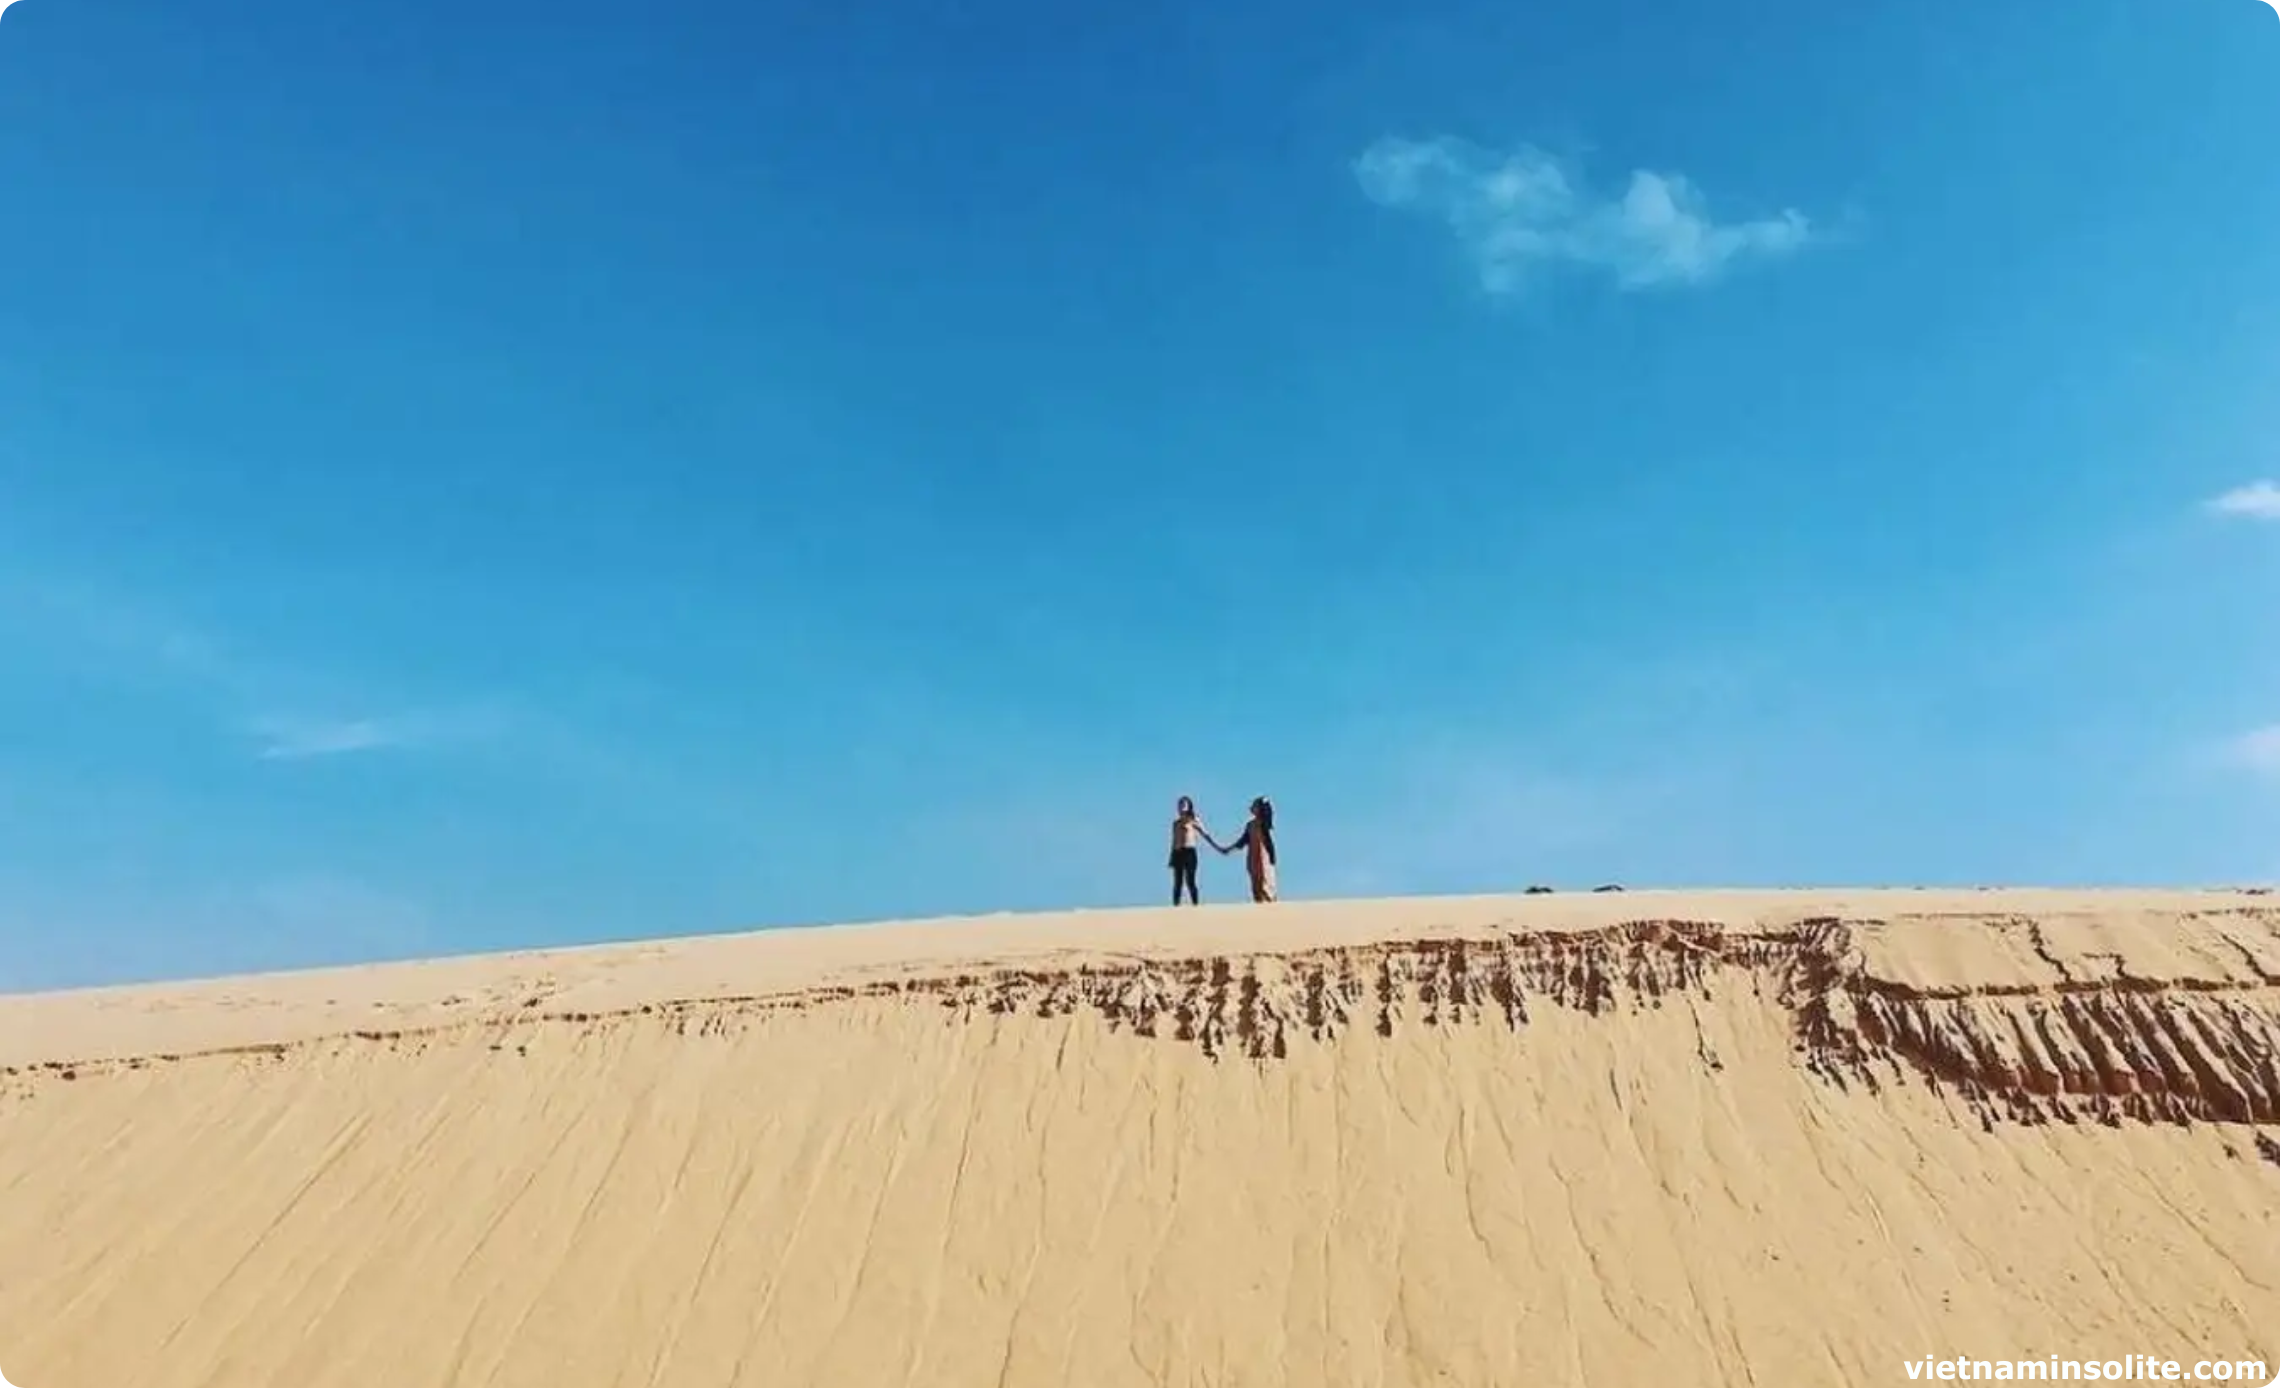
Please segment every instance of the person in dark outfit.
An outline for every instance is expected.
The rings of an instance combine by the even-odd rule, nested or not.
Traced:
[[[1173,905],[1179,906],[1184,889],[1189,905],[1200,905],[1197,878],[1199,841],[1225,852],[1204,828],[1191,797],[1181,796],[1177,803],[1175,818],[1172,824],[1169,864],[1173,877]]]

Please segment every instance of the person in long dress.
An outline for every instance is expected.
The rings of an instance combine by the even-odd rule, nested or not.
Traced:
[[[1240,836],[1232,842],[1219,848],[1223,855],[1240,848],[1245,850],[1253,903],[1270,903],[1277,900],[1277,857],[1273,831],[1273,807],[1267,797],[1259,797],[1251,803],[1249,820]]]

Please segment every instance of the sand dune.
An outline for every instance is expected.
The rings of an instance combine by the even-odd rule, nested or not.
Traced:
[[[1856,892],[1497,898],[1094,913],[816,930],[0,999],[0,1369],[23,1388],[831,1386],[1416,1385],[1899,1384],[1923,1358],[2265,1360],[2280,1375],[2280,907],[2230,894]]]

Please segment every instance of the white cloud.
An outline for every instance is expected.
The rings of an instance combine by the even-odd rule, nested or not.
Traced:
[[[1700,192],[1682,176],[1637,170],[1621,197],[1602,196],[1581,185],[1566,166],[1546,152],[1525,145],[1503,154],[1447,138],[1419,141],[1387,136],[1375,142],[1354,162],[1354,173],[1366,196],[1383,206],[1434,217],[1447,223],[1473,258],[1485,289],[1502,295],[1521,291],[1535,272],[1565,266],[1607,272],[1625,290],[1707,284],[1735,264],[1776,259],[1799,250],[1815,235],[1806,215],[1791,208],[1758,220],[1719,222],[1710,217]]]
[[[2258,480],[2226,492],[2206,503],[2209,509],[2220,515],[2266,521],[2280,520],[2280,485],[2270,480]]]

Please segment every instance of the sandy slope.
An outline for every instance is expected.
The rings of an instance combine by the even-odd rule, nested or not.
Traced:
[[[0,1000],[0,1369],[25,1388],[240,1386],[1171,1385],[1886,1384],[1923,1355],[2280,1359],[2280,920],[2264,898],[2213,894],[1654,894],[1306,905],[922,922]]]

